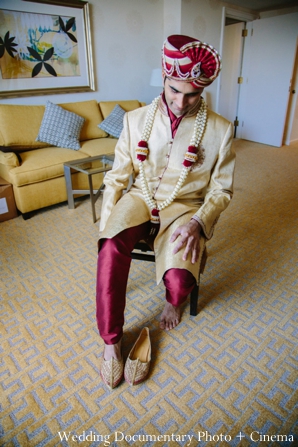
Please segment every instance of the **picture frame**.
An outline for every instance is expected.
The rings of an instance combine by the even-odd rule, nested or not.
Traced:
[[[95,91],[95,87],[90,27],[89,6],[87,1],[73,0],[1,0],[0,9],[0,98],[8,98],[62,93]]]

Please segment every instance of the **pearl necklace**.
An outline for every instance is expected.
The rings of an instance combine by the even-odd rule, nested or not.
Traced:
[[[203,98],[201,97],[200,106],[195,119],[194,129],[193,134],[182,164],[183,166],[177,183],[173,191],[168,198],[158,205],[156,201],[153,198],[145,175],[143,162],[145,161],[149,153],[148,145],[148,141],[150,137],[160,97],[154,99],[149,108],[145,120],[145,126],[136,150],[139,167],[139,172],[142,190],[145,201],[151,211],[151,222],[157,224],[160,222],[159,216],[159,212],[171,204],[175,200],[187,177],[192,167],[193,163],[198,160],[198,148],[203,136],[207,121],[207,107]]]

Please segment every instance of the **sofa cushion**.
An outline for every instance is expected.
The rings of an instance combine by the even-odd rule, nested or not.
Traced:
[[[79,152],[84,153],[86,157],[89,156],[91,157],[99,155],[109,154],[113,154],[118,140],[114,138],[110,137],[106,138],[105,138],[83,141],[85,142],[81,142],[81,146],[82,146]]]
[[[97,126],[103,121],[103,117],[98,104],[97,100],[89,100],[87,101],[58,104],[66,110],[77,114],[83,117],[85,120],[80,136],[80,141],[88,140],[96,138],[100,138],[107,137],[106,132]]]
[[[0,146],[8,146],[14,151],[23,151],[29,148],[34,148],[47,147],[48,143],[37,142],[35,141],[43,118],[45,108],[41,105],[16,105],[0,104]]]
[[[79,143],[80,133],[85,119],[75,113],[65,110],[61,107],[49,101],[47,101],[43,118],[36,141],[46,142],[52,145],[76,150],[80,149],[80,141]]]
[[[105,120],[101,122],[98,126],[98,127],[102,129],[114,137],[119,138],[123,128],[123,119],[125,113],[126,113],[117,103],[116,105],[112,111]]]
[[[124,100],[122,101],[103,101],[99,103],[100,108],[104,119],[108,117],[114,108],[117,104],[126,112],[136,109],[142,106],[142,104],[137,100]]]
[[[21,165],[10,170],[10,181],[16,186],[21,186],[41,182],[64,175],[64,170],[63,163],[72,160],[78,160],[86,157],[86,154],[79,151],[75,151],[66,148],[49,147],[19,153],[22,160]]]

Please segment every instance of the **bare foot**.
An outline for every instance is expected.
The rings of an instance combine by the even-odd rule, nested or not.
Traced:
[[[111,345],[109,345],[105,344],[104,351],[104,360],[108,361],[113,357],[118,360],[121,360],[121,341],[122,341],[121,339],[118,343]]]
[[[170,330],[174,328],[179,324],[181,316],[181,311],[180,307],[176,307],[171,304],[167,302],[166,303],[164,309],[161,315],[160,323],[160,327],[161,329]]]

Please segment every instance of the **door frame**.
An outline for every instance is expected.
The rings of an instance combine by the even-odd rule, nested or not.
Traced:
[[[298,38],[297,36],[296,49],[295,58],[291,83],[289,90],[289,97],[287,113],[284,131],[283,140],[283,144],[290,145],[292,141],[291,136],[293,127],[294,117],[298,104],[297,104],[298,74]]]

